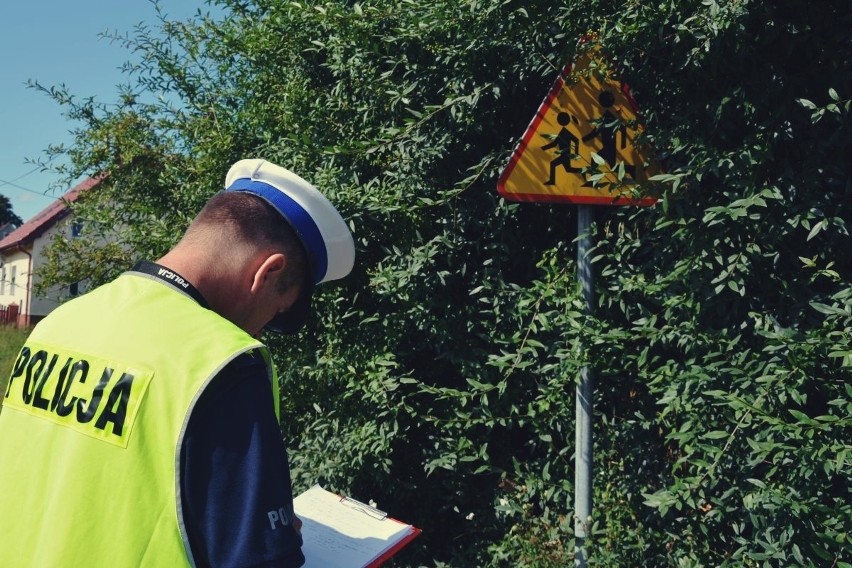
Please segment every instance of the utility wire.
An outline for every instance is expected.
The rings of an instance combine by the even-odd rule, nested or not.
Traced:
[[[27,188],[15,183],[14,182],[30,175],[40,169],[40,167],[37,167],[17,177],[10,181],[0,179],[0,187],[8,185],[18,189],[45,197],[52,197],[45,193],[34,190]]]
[[[45,197],[51,197],[44,193],[24,187],[14,183],[13,182],[0,179],[0,187],[8,185],[20,190],[25,191]]]

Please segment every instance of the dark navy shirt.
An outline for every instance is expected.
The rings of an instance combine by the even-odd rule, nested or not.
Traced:
[[[229,567],[297,567],[305,563],[301,548],[302,540],[291,524],[293,518],[291,481],[286,450],[274,411],[271,389],[264,362],[260,357],[244,355],[237,358],[216,376],[201,396],[190,418],[181,453],[181,502],[192,551],[198,566]]]

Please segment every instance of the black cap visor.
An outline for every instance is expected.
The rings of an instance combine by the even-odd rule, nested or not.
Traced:
[[[275,333],[288,334],[294,334],[301,330],[307,321],[311,310],[311,303],[313,291],[313,286],[309,289],[304,291],[292,306],[285,312],[277,314],[264,328],[267,331]]]

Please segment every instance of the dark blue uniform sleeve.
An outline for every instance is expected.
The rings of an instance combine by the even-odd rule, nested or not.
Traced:
[[[198,566],[225,567],[300,567],[304,562],[301,537],[292,526],[293,514],[291,481],[287,453],[275,415],[269,381],[261,358],[245,355],[237,358],[218,374],[200,397],[190,417],[181,452],[181,501],[192,552]]]

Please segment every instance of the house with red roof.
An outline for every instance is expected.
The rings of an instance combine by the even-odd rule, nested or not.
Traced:
[[[44,317],[60,304],[63,299],[77,295],[74,285],[62,290],[51,290],[41,295],[34,294],[34,286],[38,278],[38,270],[45,262],[44,249],[58,233],[76,237],[79,227],[73,223],[73,216],[68,204],[76,202],[84,192],[97,185],[98,180],[89,178],[74,187],[31,219],[0,240],[0,322],[13,323],[21,327],[32,325]]]

